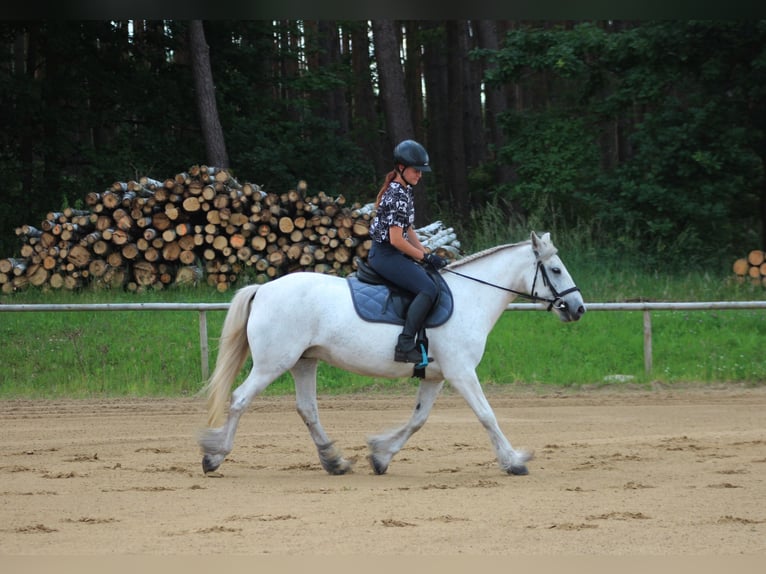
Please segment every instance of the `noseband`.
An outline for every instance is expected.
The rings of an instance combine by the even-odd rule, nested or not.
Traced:
[[[541,261],[537,261],[535,276],[532,285],[532,293],[528,294],[498,285],[475,277],[469,276],[448,268],[444,268],[444,270],[467,279],[508,292],[515,294],[535,302],[543,302],[548,303],[547,311],[550,311],[555,305],[558,310],[567,308],[566,303],[562,301],[562,297],[572,292],[581,291],[578,287],[574,286],[559,293],[549,279],[547,272]],[[536,295],[535,291],[538,275],[542,276],[542,281],[543,285],[549,288],[554,298],[547,298]]]

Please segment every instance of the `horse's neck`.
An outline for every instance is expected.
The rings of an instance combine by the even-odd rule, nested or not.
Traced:
[[[496,287],[477,283],[463,278],[459,278],[460,283],[454,282],[456,286],[453,290],[456,306],[463,304],[475,307],[478,303],[476,299],[479,287],[481,287],[481,304],[487,306],[490,310],[490,315],[495,322],[507,305],[518,296],[513,291],[526,293],[528,280],[526,276],[533,267],[534,260],[531,253],[527,254],[522,246],[512,246],[472,261],[455,269],[459,273],[496,286]]]

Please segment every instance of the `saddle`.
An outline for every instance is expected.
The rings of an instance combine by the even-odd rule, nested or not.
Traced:
[[[404,326],[407,309],[414,298],[413,294],[394,285],[381,276],[360,258],[356,257],[357,272],[350,275],[347,279],[355,309],[362,319],[371,322],[379,322],[400,325]],[[424,327],[429,328],[440,326],[449,319],[453,311],[453,299],[452,294],[446,282],[438,271],[427,269],[429,275],[439,288],[437,298],[425,322]]]

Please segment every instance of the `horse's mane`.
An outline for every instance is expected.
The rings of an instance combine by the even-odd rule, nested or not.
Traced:
[[[455,268],[492,254],[500,250],[511,248],[523,245],[527,245],[531,243],[531,240],[527,240],[522,242],[511,244],[505,244],[492,247],[486,249],[473,254],[468,255],[451,263],[449,267]]]

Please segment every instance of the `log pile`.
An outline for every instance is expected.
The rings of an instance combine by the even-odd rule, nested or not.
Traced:
[[[740,258],[735,261],[732,267],[734,273],[737,278],[742,281],[749,281],[754,284],[766,287],[766,252],[759,250],[751,250],[748,254],[746,258]]]
[[[32,286],[45,289],[120,288],[135,291],[180,284],[196,284],[204,280],[220,291],[226,291],[244,272],[250,281],[263,282],[298,270],[345,276],[355,270],[354,257],[365,258],[370,247],[369,227],[374,205],[347,204],[343,195],[333,198],[322,192],[308,196],[305,181],[284,194],[266,193],[257,184],[239,182],[226,170],[202,165],[161,181],[147,177],[113,184],[103,192],[91,192],[83,199],[87,209],[69,209],[49,213],[39,226],[23,225],[15,230],[22,243],[19,256],[0,260],[0,288],[5,294]],[[425,246],[450,259],[458,258],[460,245],[453,230],[437,222],[415,231]]]

